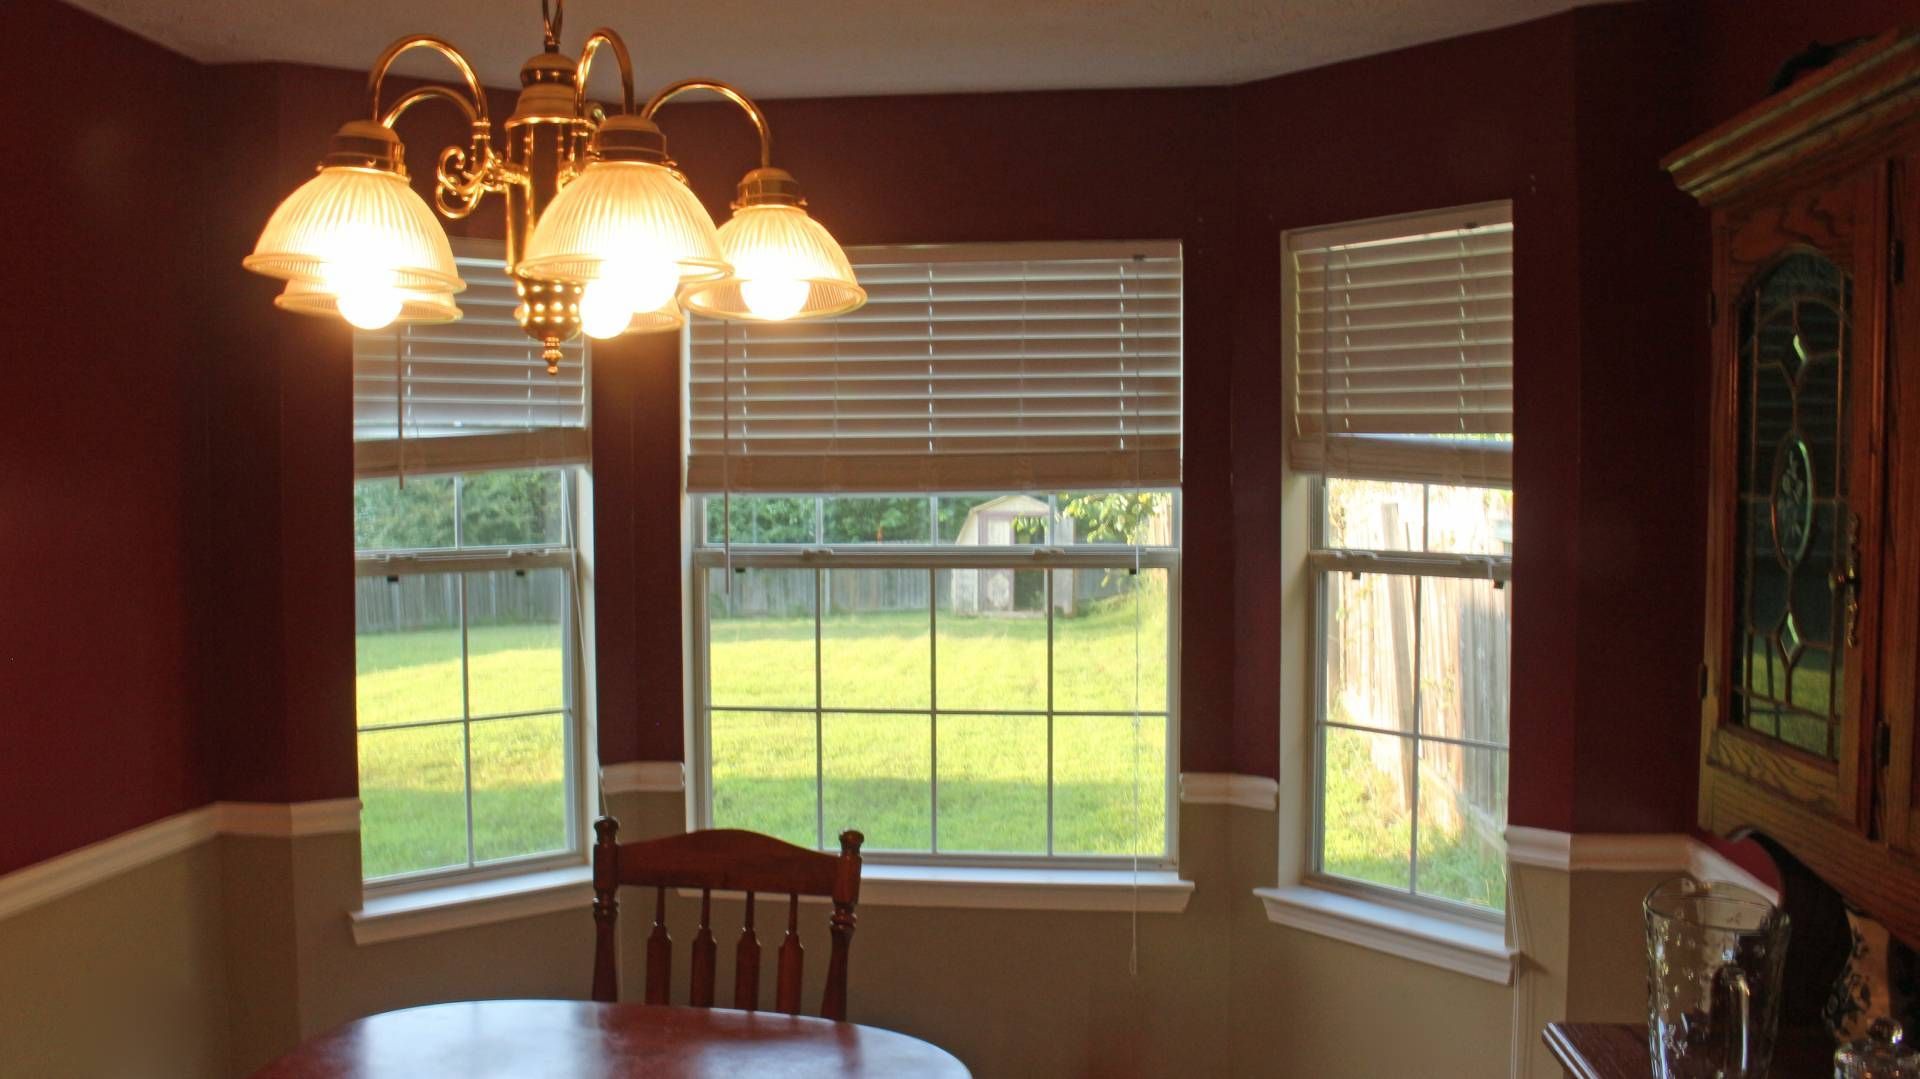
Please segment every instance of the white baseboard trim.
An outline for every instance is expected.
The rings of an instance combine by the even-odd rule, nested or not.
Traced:
[[[6,918],[183,851],[221,835],[285,838],[358,832],[360,803],[355,797],[288,804],[217,802],[179,813],[0,876],[0,918]]]
[[[1723,881],[1754,890],[1777,902],[1777,891],[1711,847],[1692,836],[1678,833],[1618,834],[1574,834],[1548,829],[1510,827],[1505,831],[1509,863],[1570,872],[1658,872],[1685,873],[1703,881]]]
[[[1180,801],[1184,804],[1223,804],[1273,812],[1277,807],[1278,786],[1276,781],[1268,777],[1226,773],[1181,773],[1179,779]]]
[[[678,761],[633,761],[602,766],[601,772],[601,789],[607,795],[633,793],[683,793],[686,789],[685,765]]]

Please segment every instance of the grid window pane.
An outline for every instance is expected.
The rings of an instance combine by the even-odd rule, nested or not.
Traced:
[[[567,802],[565,787],[565,716],[556,714],[475,721],[471,728],[472,805],[475,861],[480,862],[565,850],[568,845]]]
[[[563,634],[568,611],[567,572],[553,568],[519,572],[503,571],[465,574],[468,654],[468,711],[474,717],[561,710],[566,706],[566,664],[563,648]]]
[[[697,552],[706,647],[699,705],[710,728],[706,817],[715,826],[745,827],[832,849],[841,829],[858,829],[873,853],[1163,858],[1166,854],[1172,571],[1156,551],[1138,570],[1122,538],[1177,536],[1172,492],[1136,496],[994,493],[922,496],[780,496],[734,506],[735,542],[765,509],[817,513],[819,540],[794,530],[786,546],[831,542],[831,551],[751,551],[750,564],[730,573],[718,551]],[[1117,548],[1082,566],[1062,552],[1034,551],[1032,567],[986,564],[1010,547],[1045,544],[1061,526],[1061,501],[1082,502],[1087,528],[1118,529],[1091,539]],[[709,544],[720,521],[716,498],[702,503]],[[888,543],[917,549],[879,551]]]
[[[837,569],[822,572],[825,605],[820,630],[822,698],[826,708],[881,708],[926,711],[931,705],[932,656],[930,643],[929,574],[923,569]]]
[[[825,542],[833,544],[885,544],[890,543],[929,544],[933,537],[930,499],[925,494],[879,497],[840,496],[826,499],[823,508],[823,533]]]
[[[1323,525],[1325,546],[1335,548],[1406,551],[1424,551],[1425,504],[1422,484],[1331,478],[1324,481]]]
[[[1421,578],[1418,589],[1420,598],[1419,715],[1422,735],[1506,745],[1508,738],[1509,591],[1489,581],[1451,578]]]
[[[1324,727],[1321,821],[1322,830],[1321,865],[1325,873],[1402,890],[1411,888],[1413,767],[1412,741],[1401,736]]]
[[[776,544],[811,544],[818,541],[818,523],[819,499],[815,496],[767,496],[735,495],[728,498],[709,496],[704,497],[706,544],[718,546],[728,541],[741,545]],[[730,518],[731,534],[726,528]]]
[[[360,732],[358,741],[362,822],[362,873],[369,879],[467,864],[464,727],[459,722],[433,726]]]
[[[1122,569],[1063,569],[1054,571],[1054,708],[1059,711],[1160,711],[1167,699],[1168,617],[1168,572],[1163,569],[1143,569],[1137,573]]]
[[[1332,572],[1321,575],[1326,608],[1322,649],[1322,672],[1327,722],[1406,733],[1414,728],[1417,702],[1414,635],[1416,577]]]
[[[1426,489],[1427,505],[1427,550],[1433,552],[1493,555],[1510,555],[1512,551],[1513,527],[1513,494],[1511,490],[1481,487],[1428,485]]]
[[[826,713],[822,718],[822,800],[827,844],[836,845],[834,838],[841,830],[854,829],[863,832],[867,848],[879,850],[926,851],[932,844],[931,738],[930,717],[923,715]]]
[[[762,832],[805,847],[814,847],[818,842],[816,811],[816,730],[814,713],[766,713],[714,710],[710,716],[713,793],[712,815],[714,826]]]
[[[815,684],[816,663],[814,614],[816,575],[812,570],[747,569],[733,573],[730,588],[726,570],[713,568],[707,575],[708,662],[710,683],[709,700],[714,707],[814,707],[817,702]]]
[[[356,577],[356,707],[359,727],[369,727],[461,717],[464,709],[461,623],[461,577],[456,574],[432,574],[392,578],[365,576]]]
[[[968,715],[943,714],[938,727],[938,801],[941,851],[997,853],[1045,853],[1047,820],[1047,719],[1043,716]]]
[[[1044,711],[1047,706],[1047,573],[1039,570],[961,568],[941,571],[934,575],[938,657],[938,706],[944,711]]]
[[[357,480],[354,490],[355,551],[449,548],[455,546],[455,478],[448,476],[409,478],[403,486],[398,479]]]
[[[461,547],[534,546],[557,546],[565,543],[564,518],[565,485],[560,469],[518,469],[471,474],[460,478],[459,502]]]
[[[1161,715],[1141,716],[1137,723],[1132,716],[1059,716],[1054,717],[1055,849],[1056,854],[1129,855],[1158,856],[1166,848],[1166,718]]]
[[[1423,740],[1420,751],[1417,893],[1496,910],[1505,909],[1505,849],[1502,837],[1507,809],[1507,752]]]
[[[1173,504],[1171,492],[1162,491],[1095,491],[1062,493],[1055,498],[1058,510],[1054,542],[1060,545],[1073,544],[1168,546],[1173,542]]]

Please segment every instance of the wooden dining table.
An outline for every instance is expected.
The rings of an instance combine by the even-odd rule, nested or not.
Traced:
[[[437,1004],[377,1014],[353,1021],[310,1040],[256,1074],[256,1079],[606,1079],[633,1076],[681,1079],[767,1075],[786,1077],[968,1077],[968,1071],[951,1053],[905,1034],[857,1024],[763,1012],[556,1000],[491,1000]]]

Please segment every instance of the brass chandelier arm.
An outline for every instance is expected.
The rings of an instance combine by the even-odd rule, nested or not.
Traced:
[[[445,57],[461,74],[470,95],[475,124],[490,123],[486,95],[470,62],[452,44],[434,35],[417,34],[399,38],[385,48],[370,70],[368,80],[370,115],[377,122],[382,120],[380,101],[384,81],[393,63],[403,54],[415,48],[427,48]]]
[[[444,100],[458,109],[470,123],[478,122],[479,117],[474,106],[468,99],[449,87],[430,83],[410,91],[392,104],[380,119],[383,126],[391,129],[402,115],[414,106],[428,100]]]
[[[761,152],[761,167],[766,168],[771,166],[771,138],[770,129],[764,113],[757,104],[739,90],[724,82],[705,79],[689,79],[674,83],[658,91],[647,103],[641,114],[645,118],[651,120],[659,108],[675,97],[691,91],[704,90],[718,94],[740,107],[752,121],[759,136]]]
[[[590,68],[599,48],[606,45],[611,51],[619,69],[623,95],[623,114],[633,114],[635,107],[634,73],[629,52],[622,38],[612,29],[603,27],[595,30],[587,39],[576,68],[574,112],[578,116],[587,117],[587,91]]]

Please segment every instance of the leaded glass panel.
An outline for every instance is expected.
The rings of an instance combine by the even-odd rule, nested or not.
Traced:
[[[1837,757],[1837,730],[1845,698],[1841,579],[1844,522],[1849,519],[1846,448],[1849,431],[1847,406],[1852,281],[1838,265],[1817,254],[1795,253],[1768,270],[1743,298],[1739,308],[1739,512],[1736,516],[1736,635],[1734,721],[1756,732],[1830,760]]]

